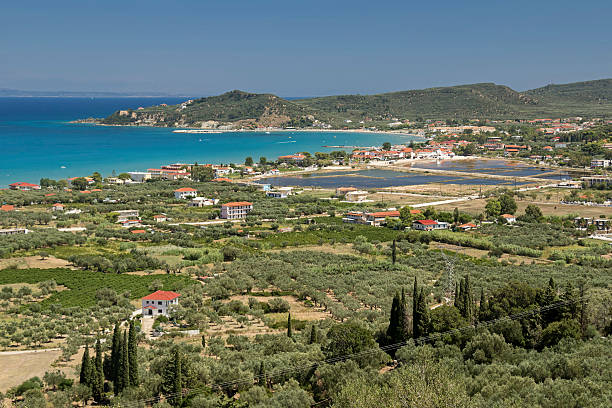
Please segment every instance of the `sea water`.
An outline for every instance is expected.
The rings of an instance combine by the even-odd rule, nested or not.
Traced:
[[[5,187],[10,183],[20,181],[36,183],[43,177],[58,179],[89,175],[96,170],[106,177],[115,172],[140,171],[175,162],[190,163],[243,163],[246,157],[250,156],[257,162],[261,156],[274,161],[278,156],[306,151],[311,152],[328,152],[336,149],[322,146],[366,146],[381,145],[385,142],[404,143],[420,139],[415,136],[338,132],[233,132],[206,134],[173,133],[173,128],[105,126],[68,123],[73,120],[91,117],[105,117],[120,109],[133,109],[165,103],[175,104],[183,101],[187,98],[117,98],[26,97],[22,98],[0,98],[0,186]]]

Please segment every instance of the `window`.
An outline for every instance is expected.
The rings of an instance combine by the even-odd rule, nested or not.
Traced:
[[[162,301],[158,301],[158,305],[162,305]]]

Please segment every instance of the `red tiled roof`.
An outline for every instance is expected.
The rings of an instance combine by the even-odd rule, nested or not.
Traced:
[[[218,182],[231,182],[232,180],[228,178],[216,178],[211,181]]]
[[[24,182],[14,182],[16,183],[9,184],[9,186],[14,187],[39,187],[38,185],[30,183]]]
[[[2,205],[0,208],[1,211],[6,211],[6,212],[15,210],[14,209],[14,205]]]
[[[180,294],[175,292],[159,290],[155,292],[142,298],[144,300],[172,300],[180,296]]]
[[[398,211],[383,211],[381,212],[375,212],[367,214],[369,216],[378,217],[376,218],[385,217],[398,217],[400,216],[400,212]]]
[[[45,197],[55,196],[57,194],[55,193],[49,193],[45,194]]]
[[[438,222],[434,220],[428,219],[424,220],[418,220],[414,222],[417,223],[424,225],[434,225],[438,224]]]
[[[222,205],[222,207],[233,207],[246,206],[250,206],[254,203],[250,202],[246,202],[230,202]]]
[[[146,306],[145,305],[144,309],[157,309],[157,307],[150,305]]]
[[[195,192],[198,190],[188,187],[182,187],[184,188],[180,188],[176,190],[174,191],[176,192]]]
[[[132,230],[131,233],[134,234],[142,234],[147,232],[144,230]]]
[[[460,227],[458,228],[476,228],[476,225],[472,223],[466,223],[458,226]]]
[[[501,217],[506,218],[515,218],[515,216],[510,214],[502,214]]]

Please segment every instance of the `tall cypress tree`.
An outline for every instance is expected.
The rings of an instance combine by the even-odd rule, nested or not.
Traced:
[[[289,311],[288,315],[287,328],[287,335],[290,339],[292,336],[292,330],[291,315]]]
[[[312,344],[317,343],[318,339],[317,327],[314,323],[311,327],[310,335],[309,344]]]
[[[386,334],[390,342],[390,344],[394,344],[400,341],[400,337],[399,316],[401,307],[400,306],[400,297],[398,293],[396,293],[393,299],[390,313],[389,324]]]
[[[413,293],[413,338],[419,338],[419,330],[418,326],[420,325],[420,319],[418,303],[419,303],[419,297],[417,279],[416,276],[414,280]]]
[[[118,374],[121,356],[120,350],[121,342],[120,325],[118,321],[114,328],[113,336],[112,341],[110,371],[111,371],[111,375],[109,379],[111,381],[116,385],[118,377]]]
[[[92,395],[95,401],[99,403],[103,400],[104,386],[104,382],[103,361],[102,357],[101,344],[99,339],[97,339],[95,348],[96,354],[94,360],[93,368],[94,378],[94,382],[92,385]]]
[[[182,405],[182,370],[181,357],[178,348],[174,352],[174,369],[173,390],[172,390],[175,397],[173,400],[175,406],[179,406]]]
[[[86,346],[82,359],[80,373],[79,382],[84,385],[89,386],[91,385],[91,360],[89,354],[89,349],[87,345]]]
[[[265,365],[264,361],[261,361],[260,363],[258,375],[259,375],[259,377],[258,381],[260,386],[267,386],[267,377],[265,369]]]
[[[130,386],[130,374],[129,355],[129,351],[128,332],[124,330],[123,335],[121,352],[121,364],[122,380],[121,378],[122,386],[122,390]]]
[[[471,288],[470,276],[467,274],[464,279],[464,286],[462,290],[463,304],[463,315],[470,323],[473,319],[473,307],[474,303],[473,300],[473,296]]]
[[[394,239],[393,238],[392,247],[391,255],[392,259],[392,264],[395,264],[396,262],[396,240]]]
[[[485,321],[488,311],[488,306],[487,301],[485,297],[484,288],[481,288],[480,301],[479,309],[478,314],[478,320],[481,322]]]
[[[131,319],[129,329],[128,357],[129,367],[129,385],[133,386],[137,386],[139,384],[138,369],[138,352],[135,325],[133,320]]]
[[[402,341],[407,340],[409,331],[408,328],[408,322],[407,318],[406,301],[405,290],[406,289],[402,288],[400,301],[399,306],[398,320],[399,333]]]
[[[455,285],[455,291],[454,306],[461,311],[462,309],[462,304],[461,306],[462,301],[462,297],[460,287],[460,282],[456,280]]]
[[[429,328],[429,317],[427,305],[426,303],[424,289],[421,288],[418,296],[417,307],[418,322],[415,325],[414,339],[415,338],[417,339],[428,334]]]

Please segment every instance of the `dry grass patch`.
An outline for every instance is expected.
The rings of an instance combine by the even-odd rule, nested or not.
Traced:
[[[77,269],[66,260],[50,256],[44,260],[39,256],[28,256],[24,257],[19,257],[3,259],[0,259],[0,269],[4,269],[10,267],[15,267],[21,269],[25,269],[34,268],[41,269],[60,268]]]

